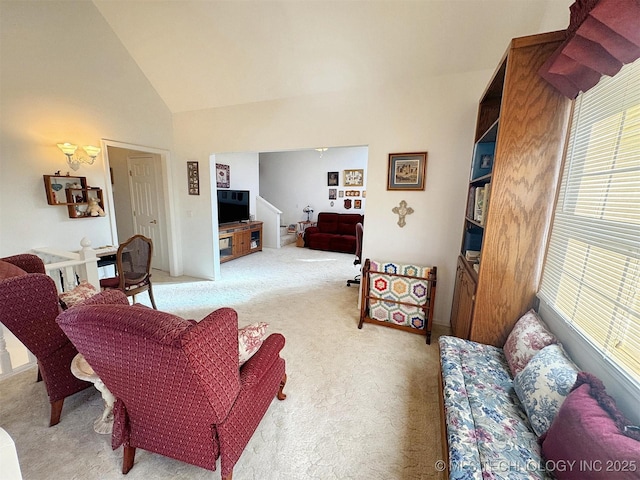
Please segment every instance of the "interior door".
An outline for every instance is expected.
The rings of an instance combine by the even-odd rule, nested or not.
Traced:
[[[168,271],[168,258],[167,243],[164,237],[164,228],[162,224],[165,218],[159,193],[157,168],[159,168],[159,160],[155,154],[130,154],[127,159],[130,176],[130,186],[134,228],[135,232],[152,239],[153,243],[153,251],[152,268]]]

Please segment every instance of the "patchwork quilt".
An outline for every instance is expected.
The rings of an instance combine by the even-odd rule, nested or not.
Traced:
[[[379,262],[371,260],[370,265],[370,294],[379,298],[391,300],[387,302],[371,299],[369,313],[371,318],[417,329],[424,329],[426,321],[424,307],[429,299],[429,283],[427,279],[430,273],[430,267],[406,265],[390,262]],[[404,275],[404,277],[389,276],[389,273],[393,274]]]

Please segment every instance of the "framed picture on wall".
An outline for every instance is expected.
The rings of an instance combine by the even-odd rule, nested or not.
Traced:
[[[364,169],[353,169],[351,170],[344,170],[344,174],[343,185],[346,186],[363,186],[364,176]]]
[[[199,195],[199,176],[198,161],[187,161],[188,181],[188,195]]]
[[[229,165],[216,164],[216,182],[217,188],[230,188],[230,169]]]
[[[427,157],[427,152],[418,152],[416,153],[395,153],[389,154],[388,177],[388,181],[387,190],[425,190],[425,177]]]
[[[328,186],[338,186],[339,182],[339,172],[328,172],[328,177],[327,181]]]
[[[329,199],[331,200],[335,200],[337,197],[337,189],[329,189]]]

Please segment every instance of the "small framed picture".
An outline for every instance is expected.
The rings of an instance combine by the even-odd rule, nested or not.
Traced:
[[[358,199],[357,199],[355,200],[354,201],[354,209],[361,209],[362,207],[362,201]]]
[[[351,170],[344,170],[344,174],[343,185],[346,186],[363,186],[364,176],[364,169],[353,169]]]
[[[198,161],[187,161],[188,181],[188,195],[199,195],[199,176]]]
[[[427,157],[427,152],[418,152],[416,153],[395,153],[389,154],[388,177],[388,181],[387,190],[425,190],[425,177]]]
[[[339,184],[339,172],[328,172],[328,176],[327,181],[328,186],[338,186]]]
[[[217,188],[230,188],[230,169],[229,165],[216,164],[216,182]]]
[[[492,167],[493,163],[493,155],[487,154],[482,154],[480,160],[480,168],[483,169],[489,169]]]
[[[337,189],[329,189],[329,199],[331,200],[335,200],[337,197]]]

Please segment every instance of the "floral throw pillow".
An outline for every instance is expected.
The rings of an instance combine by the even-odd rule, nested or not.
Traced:
[[[254,324],[248,325],[239,329],[238,332],[239,354],[239,365],[241,366],[253,356],[258,351],[264,340],[268,326],[268,324],[264,322],[260,322]]]
[[[503,348],[504,353],[511,372],[514,377],[525,367],[532,357],[538,353],[541,349],[549,345],[557,342],[556,337],[548,330],[546,326],[533,309],[522,316],[513,328],[507,339]]]
[[[59,294],[60,303],[63,309],[69,308],[97,294],[98,290],[91,284],[83,280],[80,284],[70,291]]]
[[[553,344],[544,348],[532,358],[522,371],[515,376],[513,383],[514,389],[526,412],[530,423],[536,435],[540,436],[547,432],[557,413],[576,381],[578,369],[574,363],[568,358],[560,344]]]

